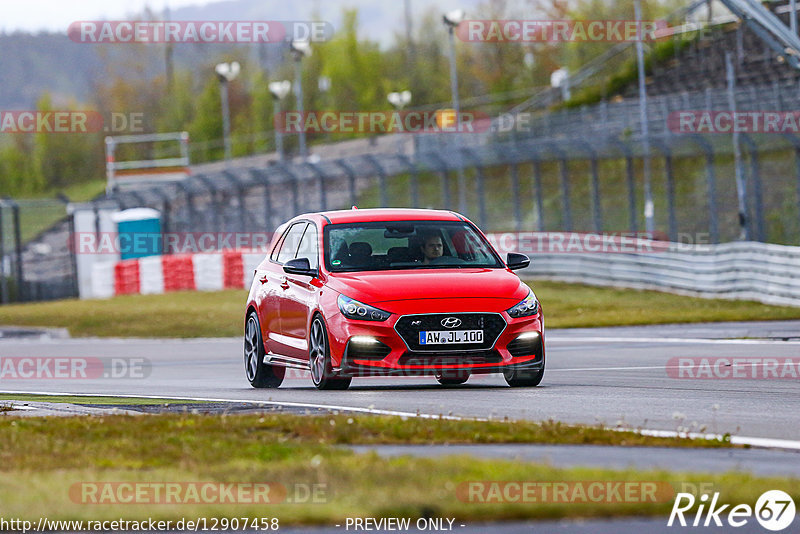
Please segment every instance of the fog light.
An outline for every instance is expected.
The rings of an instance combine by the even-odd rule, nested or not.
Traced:
[[[350,338],[350,343],[357,344],[363,344],[361,345],[380,343],[376,338],[368,336],[354,336]]]
[[[539,332],[534,331],[532,332],[526,332],[519,335],[516,339],[521,340],[526,340],[535,339],[539,337],[541,337],[540,336]]]

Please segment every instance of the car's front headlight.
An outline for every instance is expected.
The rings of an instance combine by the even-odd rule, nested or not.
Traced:
[[[365,304],[340,294],[337,300],[340,311],[346,318],[351,319],[373,321],[385,321],[390,317],[390,313]]]
[[[529,291],[528,296],[520,302],[506,311],[513,318],[525,317],[535,315],[539,312],[539,303],[533,291]]]

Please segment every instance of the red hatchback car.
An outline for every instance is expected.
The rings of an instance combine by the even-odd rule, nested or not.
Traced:
[[[318,389],[346,389],[354,376],[434,375],[442,385],[464,384],[471,374],[502,372],[510,386],[537,386],[545,370],[544,325],[541,307],[533,291],[511,271],[528,266],[528,256],[511,253],[504,262],[479,229],[466,218],[454,212],[410,209],[357,209],[300,215],[279,228],[268,255],[256,269],[246,306],[244,357],[246,376],[254,388],[279,387],[288,368],[309,370],[314,384]]]

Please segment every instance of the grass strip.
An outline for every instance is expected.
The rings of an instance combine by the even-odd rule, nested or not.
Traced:
[[[243,317],[246,294],[242,289],[216,292],[179,292],[162,295],[129,295],[107,300],[73,300],[0,306],[0,324],[20,326],[57,327],[67,328],[73,337],[169,337],[180,338],[241,336],[243,328]],[[800,308],[773,306],[752,302],[692,298],[659,292],[597,287],[546,281],[529,281],[542,303],[548,327],[558,328],[677,323],[800,319]]]
[[[0,441],[0,458],[13,458],[13,462],[2,462],[1,470],[8,468],[36,470],[87,467],[164,467],[176,465],[197,469],[224,461],[243,461],[269,453],[270,458],[283,459],[295,454],[297,449],[314,448],[318,446],[368,444],[469,444],[524,443],[727,448],[732,446],[728,440],[709,440],[644,436],[632,431],[618,431],[596,426],[569,425],[557,422],[448,420],[387,416],[264,414],[214,416],[181,413],[147,416],[125,416],[6,418],[0,420],[0,435],[10,437]],[[142,446],[144,436],[148,447]]]
[[[0,418],[0,472],[4,481],[0,489],[5,516],[36,520],[40,517],[75,520],[217,518],[278,518],[281,526],[291,524],[337,524],[350,517],[452,517],[461,522],[543,518],[667,515],[677,492],[700,487],[720,491],[722,502],[751,503],[767,489],[782,489],[797,499],[800,495],[800,480],[761,478],[739,473],[708,475],[653,471],[574,468],[565,469],[513,460],[484,460],[466,456],[435,458],[383,458],[374,453],[358,454],[335,445],[363,443],[522,443],[534,442],[611,443],[633,445],[724,446],[728,444],[648,438],[633,434],[549,424],[406,419],[398,417],[333,415],[325,416],[263,415],[210,416],[178,414],[143,417],[119,416],[57,418]],[[252,502],[252,492],[232,502],[190,498],[186,485],[207,484],[270,484],[270,502]],[[634,497],[593,502],[573,489],[595,483],[658,484],[657,498]],[[541,500],[492,498],[492,483],[569,484],[566,500],[533,493]],[[178,482],[183,488],[177,501],[155,504],[151,493],[134,502],[121,502],[119,483],[137,484],[144,488]],[[467,491],[476,482],[485,490],[475,493]]]

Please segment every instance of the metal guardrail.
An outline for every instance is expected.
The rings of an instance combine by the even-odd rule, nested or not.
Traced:
[[[794,247],[753,242],[736,242],[714,245],[686,245],[671,243],[666,251],[641,253],[535,253],[531,266],[522,272],[527,276],[593,285],[651,289],[707,298],[750,300],[775,305],[800,306],[800,247]]]

